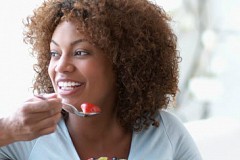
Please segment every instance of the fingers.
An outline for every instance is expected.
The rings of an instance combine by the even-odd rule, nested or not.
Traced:
[[[20,115],[16,115],[16,116],[21,118],[14,119],[10,120],[14,123],[11,128],[13,129],[12,135],[13,134],[16,140],[31,140],[40,136],[54,132],[57,126],[57,124],[61,118],[61,112],[58,112],[50,116],[44,115],[43,116],[41,112],[39,116],[36,112],[35,116],[32,116],[35,114],[29,115],[31,116],[22,114]]]
[[[39,122],[29,126],[26,131],[26,135],[28,135],[28,137],[24,136],[27,138],[33,139],[34,138],[44,135],[52,133],[56,130],[57,126],[57,124],[61,118],[61,113],[58,113],[51,117],[44,119],[41,121],[39,121]]]
[[[18,109],[18,111],[7,119],[8,124],[7,125],[6,130],[12,138],[13,139],[17,141],[22,140],[31,140],[40,136],[54,132],[57,126],[57,124],[61,117],[61,112],[62,108],[61,99],[57,98],[56,94],[49,94],[44,97],[45,98],[38,97],[34,97],[24,103],[22,107]]]
[[[45,100],[54,98],[58,98],[57,94],[55,93],[51,93],[49,94],[44,94],[34,95],[34,97],[27,100],[26,102],[32,102],[38,100]]]
[[[60,109],[58,108],[55,109],[54,107],[53,109],[43,112],[39,112],[29,113],[26,115],[24,116],[26,117],[25,120],[25,124],[33,124],[38,123],[38,122],[48,118],[52,117],[57,114],[60,114],[61,116],[61,106]]]
[[[56,114],[60,114],[61,112],[61,110],[52,110],[48,112],[44,112],[34,113],[29,115],[29,121],[33,122],[34,123],[35,123],[44,119],[54,116]]]
[[[54,115],[53,116],[42,120],[38,122],[39,123],[35,125],[33,129],[38,131],[40,133],[44,132],[45,134],[44,130],[46,130],[48,128],[52,128],[52,129],[56,128],[57,124],[61,118],[61,113],[58,113]]]
[[[52,98],[54,99],[41,100],[30,102],[28,102],[24,103],[23,107],[19,109],[17,116],[18,116],[18,121],[21,127],[19,130],[20,133],[23,133],[23,137],[28,138],[39,136],[41,136],[41,133],[38,133],[42,130],[51,127],[49,128],[54,128],[54,125],[56,128],[57,123],[61,116],[61,100],[56,98]],[[24,135],[28,135],[27,137],[25,136]],[[47,132],[42,132],[45,133]],[[28,136],[31,135],[33,136]]]
[[[24,118],[24,123],[29,124],[36,123],[42,120],[53,116],[54,115],[59,113],[60,115],[62,108],[61,99],[55,98],[54,99],[50,99],[37,101],[31,102],[26,102],[22,108],[20,108],[19,113],[21,113],[23,118]]]
[[[52,98],[54,99],[40,100],[28,102],[25,103],[22,109],[26,113],[32,114],[32,113],[49,112],[61,111],[61,99],[57,98]]]
[[[57,98],[57,94],[55,93],[49,93],[51,94],[47,94],[35,95],[35,97],[45,100],[46,99]]]

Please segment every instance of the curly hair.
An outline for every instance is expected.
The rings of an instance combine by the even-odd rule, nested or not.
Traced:
[[[179,77],[178,64],[180,59],[177,49],[177,39],[170,26],[171,19],[162,8],[147,0],[52,0],[48,0],[35,10],[33,15],[27,18],[25,25],[27,29],[24,33],[25,37],[24,40],[32,46],[32,54],[37,56],[37,64],[33,65],[36,72],[34,84],[34,91],[48,93],[54,92],[49,76],[47,71],[50,59],[49,52],[49,47],[52,35],[56,27],[61,21],[73,19],[77,21],[77,28],[90,37],[91,42],[99,47],[111,59],[116,76],[117,90],[117,95],[116,110],[119,123],[125,128],[130,130],[139,131],[152,125],[158,126],[160,124],[153,118],[157,110],[167,108],[170,101],[173,101],[178,89],[178,81]]]

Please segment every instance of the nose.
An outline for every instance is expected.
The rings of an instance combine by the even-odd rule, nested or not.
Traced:
[[[59,60],[56,62],[55,71],[60,73],[73,72],[74,70],[74,65],[70,57],[65,56],[61,56]]]

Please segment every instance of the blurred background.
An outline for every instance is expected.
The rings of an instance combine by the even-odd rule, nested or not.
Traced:
[[[184,123],[196,142],[205,160],[234,160],[240,159],[240,106],[239,102],[240,96],[239,92],[240,90],[240,21],[240,0],[150,0],[164,8],[167,13],[171,16],[173,20],[171,24],[178,38],[178,49],[182,59],[180,66],[180,79],[179,86],[180,90],[176,102],[170,106],[169,110],[177,115]],[[0,7],[0,72],[1,76],[0,81],[2,89],[0,93],[1,100],[0,109],[0,117],[6,116],[17,109],[27,98],[32,96],[32,89],[31,87],[34,74],[32,67],[34,60],[29,53],[29,46],[23,43],[23,24],[22,22],[27,16],[32,14],[32,10],[41,4],[42,0],[36,0],[34,1],[27,0],[23,1],[3,1]]]

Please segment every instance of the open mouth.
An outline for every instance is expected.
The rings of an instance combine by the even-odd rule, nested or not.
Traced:
[[[70,82],[58,82],[58,85],[59,89],[68,91],[71,90],[75,89],[76,88],[81,86],[82,84],[83,83],[76,82],[72,82],[68,81]]]

